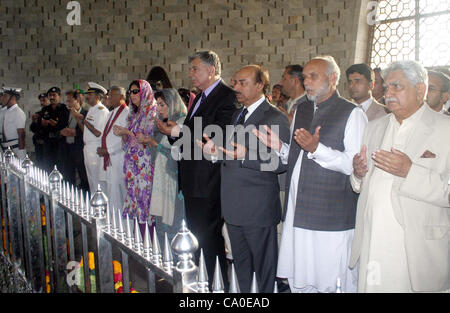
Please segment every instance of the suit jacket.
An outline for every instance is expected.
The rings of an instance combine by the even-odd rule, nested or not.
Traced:
[[[79,149],[82,153],[84,145],[83,138],[83,132],[77,122],[76,129],[76,134],[74,142],[76,145],[77,149]],[[81,109],[80,114],[82,114],[86,118],[87,112],[88,111],[82,108]]]
[[[384,105],[378,102],[373,98],[373,100],[367,111],[365,112],[369,121],[371,121],[377,119],[386,115],[388,113],[386,113]]]
[[[425,104],[425,110],[412,135],[412,142],[403,152],[408,155],[413,163],[406,178],[395,177],[392,188],[391,196],[395,217],[404,230],[404,242],[406,250],[409,274],[413,290],[418,291],[438,291],[450,288],[450,262],[449,245],[450,233],[449,188],[448,182],[450,175],[450,147],[447,137],[442,135],[450,133],[450,118],[433,111]],[[368,188],[374,168],[374,162],[370,157],[373,152],[380,148],[391,114],[368,123],[363,139],[363,144],[367,146],[367,160],[368,172],[362,180],[358,181],[353,174],[351,178],[353,190],[360,193],[357,210],[356,223],[350,263],[351,268],[355,266],[360,256],[363,233],[364,219],[368,198]],[[434,159],[421,157],[426,150],[436,155]]]
[[[246,142],[247,152],[244,160],[229,160],[225,158],[221,163],[221,200],[222,214],[225,220],[229,224],[240,226],[251,226],[266,227],[276,225],[280,222],[281,215],[280,189],[278,182],[278,174],[286,170],[286,165],[283,165],[277,154],[258,141],[251,131],[255,126],[258,130],[260,125],[279,126],[279,136],[283,142],[289,142],[289,120],[282,112],[264,100],[243,125],[248,132],[250,139]],[[241,109],[232,116],[232,125],[237,120]],[[257,144],[256,149],[248,144],[253,142]],[[270,160],[274,163],[269,166]]]
[[[43,114],[42,111],[43,110],[41,110],[34,113],[38,115],[38,118],[36,122],[32,121],[30,125],[30,131],[34,133],[32,138],[33,142],[33,144],[43,144],[42,140],[46,138],[45,137],[47,133],[44,131],[43,131],[41,123]],[[37,141],[39,140],[40,142],[38,143]]]
[[[195,142],[196,139],[202,140],[202,134],[205,128],[209,125],[219,125],[223,130],[223,134],[225,134],[225,126],[230,124],[231,118],[236,109],[236,97],[233,89],[232,89],[221,81],[208,95],[198,108],[193,117],[191,118],[192,111],[195,105],[202,95],[200,94],[196,97],[188,113],[183,125],[180,140],[183,136],[183,132],[189,131],[191,135],[190,141],[191,147],[190,157],[181,159],[179,163],[179,187],[185,196],[199,198],[218,197],[220,190],[220,164],[212,162],[204,158],[202,151]],[[196,125],[197,131],[194,131],[194,119],[200,117],[202,123]],[[200,160],[195,160],[194,156],[200,156]],[[185,150],[186,146],[181,148]]]
[[[51,139],[65,140],[65,138],[59,134],[59,131],[67,127],[70,114],[70,112],[67,108],[65,104],[59,102],[54,110],[51,104],[42,109],[42,119],[52,119],[57,122],[56,126],[47,125],[46,127],[42,126],[41,127],[45,133],[46,139],[49,135]]]

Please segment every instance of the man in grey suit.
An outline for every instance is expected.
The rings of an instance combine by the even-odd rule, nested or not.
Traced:
[[[260,144],[252,132],[253,128],[258,128],[262,131],[268,127],[285,141],[289,141],[289,123],[287,117],[279,110],[267,102],[264,96],[269,85],[269,73],[259,65],[249,65],[240,69],[233,78],[234,89],[239,103],[243,104],[243,108],[235,112],[232,119],[233,136],[227,136],[226,148],[220,147],[216,148],[216,144],[205,135],[206,143],[196,142],[202,146],[204,152],[220,158],[219,151],[223,153],[224,158],[221,163],[221,194],[222,214],[227,224],[238,281],[242,292],[249,292],[251,287],[252,275],[255,271],[260,292],[268,293],[273,291],[275,280],[278,251],[276,227],[281,217],[280,191],[278,181],[278,174],[286,169],[275,152]],[[237,137],[237,142],[232,141],[233,137]]]
[[[369,121],[382,117],[386,115],[385,106],[381,104],[371,95],[374,88],[375,75],[373,70],[367,65],[362,63],[360,64],[353,64],[346,70],[346,74],[348,83],[348,89],[351,99],[360,107],[361,107],[366,114]]]

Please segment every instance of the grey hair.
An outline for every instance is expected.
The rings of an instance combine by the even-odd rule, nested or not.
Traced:
[[[388,75],[392,72],[397,70],[401,70],[409,82],[414,86],[420,83],[424,83],[428,87],[428,77],[427,70],[419,63],[415,61],[396,61],[392,63],[380,73],[384,81]]]
[[[114,90],[119,92],[121,96],[122,95],[125,99],[126,97],[126,92],[125,88],[118,86],[112,86],[110,89],[110,91]]]
[[[208,66],[212,66],[215,68],[215,72],[216,76],[220,76],[221,74],[221,65],[219,57],[214,51],[210,50],[208,51],[198,51],[196,52],[188,58],[188,62],[191,63],[194,59],[199,58],[204,64]]]
[[[322,60],[326,62],[327,63],[326,74],[328,78],[331,75],[329,74],[335,73],[336,75],[336,86],[338,86],[340,78],[341,71],[333,56],[327,55],[323,55],[325,56],[317,56],[312,59],[313,60]]]
[[[433,70],[428,70],[428,76],[429,76],[433,75],[438,77],[441,80],[442,84],[442,92],[450,92],[450,80],[448,76],[441,72]]]

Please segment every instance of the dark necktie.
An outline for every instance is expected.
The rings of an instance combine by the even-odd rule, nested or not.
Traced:
[[[193,117],[195,113],[198,109],[202,102],[205,100],[206,96],[204,92],[202,92],[200,101],[198,101],[198,102],[195,106],[190,116],[191,119]]]
[[[244,108],[244,109],[240,114],[237,120],[235,125],[243,125],[245,121],[245,117],[248,112],[247,108]]]

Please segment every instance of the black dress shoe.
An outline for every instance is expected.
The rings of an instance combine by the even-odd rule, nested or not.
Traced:
[[[276,280],[279,294],[280,293],[290,293],[291,291],[289,285],[284,282],[283,279],[277,277]]]

